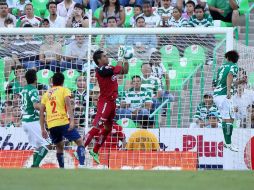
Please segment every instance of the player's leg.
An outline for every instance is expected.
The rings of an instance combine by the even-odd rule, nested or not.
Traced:
[[[104,108],[102,113],[102,117],[101,119],[103,122],[104,128],[102,128],[99,134],[99,136],[98,140],[95,145],[92,151],[90,151],[90,153],[93,157],[95,161],[99,164],[100,163],[98,157],[98,153],[100,148],[101,148],[105,141],[108,135],[111,131],[112,130],[113,120],[115,116],[115,112],[116,106],[115,102],[107,102],[106,106]]]
[[[30,130],[31,126],[30,128],[29,123],[25,122],[22,122],[22,126],[24,131],[26,134],[27,135],[29,144],[33,146],[35,148],[33,154],[33,163],[31,167],[34,167],[34,164],[38,154],[38,151],[36,149],[36,144],[33,140],[35,139],[33,139],[31,133],[30,135]]]
[[[219,110],[221,114],[222,120],[222,126],[225,143],[224,146],[225,148],[229,148],[232,152],[233,151],[237,152],[239,150],[233,144],[232,146],[232,141],[231,139],[233,131],[234,114],[234,110],[232,101],[226,98],[226,96],[223,96],[221,102],[221,104]]]
[[[85,156],[85,148],[81,137],[76,129],[74,129],[70,131],[68,131],[69,127],[69,125],[65,125],[67,126],[64,126],[64,131],[63,136],[69,140],[69,141],[73,141],[77,144],[78,148],[77,146],[77,152],[79,163],[82,166],[84,166]]]
[[[102,113],[103,109],[107,104],[104,102],[99,101],[97,104],[97,112],[92,124],[93,127],[92,128],[85,136],[84,141],[84,146],[87,147],[90,143],[94,137],[98,135],[100,131],[100,125],[102,125],[102,122],[100,120]]]
[[[100,131],[101,132],[97,135],[99,136],[97,141],[96,141],[95,145],[93,149],[89,151],[90,155],[93,157],[94,161],[98,164],[100,164],[99,157],[99,153],[98,153],[100,149],[103,145],[108,135],[108,133],[109,135],[112,129],[112,126],[113,122],[111,122],[111,124],[108,122],[103,122],[104,126]]]
[[[44,139],[41,134],[41,128],[39,122],[33,122],[33,126],[31,130],[32,130],[33,134],[33,138],[35,138],[36,145],[37,149],[36,148],[37,155],[34,161],[34,167],[39,167],[40,164],[43,159],[47,154],[50,148],[51,144],[49,139]]]
[[[64,168],[64,150],[63,133],[63,126],[58,126],[60,127],[54,127],[49,129],[50,133],[50,138],[51,136],[52,143],[56,145],[56,155],[58,162],[60,168]]]
[[[93,152],[98,154],[99,150],[104,143],[108,135],[109,133],[110,135],[112,128],[113,122],[112,120],[110,121],[105,121],[104,124],[104,128],[102,128],[99,134],[99,136],[98,140],[95,145],[93,149]]]
[[[24,130],[28,137],[29,144],[30,144],[35,148],[33,154],[33,163],[31,167],[39,167],[39,166],[41,159],[39,162],[39,154],[41,155],[39,150],[38,150],[40,146],[38,146],[38,141],[43,142],[44,142],[46,146],[46,142],[45,139],[42,138],[41,133],[42,132],[38,131],[38,126],[40,130],[40,126],[38,122],[23,122],[22,125]],[[45,157],[44,155],[43,159]]]
[[[56,155],[58,162],[60,168],[64,168],[64,141],[60,141],[62,142],[58,142],[56,145]]]

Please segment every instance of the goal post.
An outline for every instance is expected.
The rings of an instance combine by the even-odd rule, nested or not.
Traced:
[[[210,27],[208,28],[88,28],[77,29],[69,28],[60,29],[42,28],[0,28],[0,36],[1,40],[0,49],[0,91],[1,95],[0,142],[0,167],[29,167],[32,160],[32,149],[24,132],[20,120],[21,115],[18,110],[21,106],[19,93],[24,83],[24,71],[20,71],[23,75],[13,68],[7,69],[9,63],[37,69],[40,96],[51,86],[50,79],[54,73],[60,71],[65,75],[65,86],[71,89],[73,94],[72,101],[76,124],[82,136],[88,132],[95,114],[99,91],[95,76],[95,65],[92,59],[93,52],[97,49],[103,49],[109,58],[110,65],[117,65],[117,54],[119,46],[132,46],[134,50],[134,57],[129,60],[129,75],[118,77],[119,87],[118,91],[117,110],[115,127],[105,146],[101,150],[100,158],[102,164],[98,166],[93,163],[88,152],[86,156],[86,165],[95,168],[124,169],[160,169],[193,170],[210,168],[217,169],[225,168],[223,157],[223,136],[220,128],[213,129],[209,128],[195,129],[189,128],[198,105],[202,99],[205,92],[211,92],[214,73],[213,65],[208,65],[216,59],[218,67],[223,61],[225,51],[234,50],[234,39],[233,28],[224,28]],[[234,159],[228,169],[250,169],[252,162],[251,144],[252,130],[239,128],[234,137],[241,149],[239,153],[232,156]],[[65,159],[68,168],[76,168],[78,162],[72,155],[76,148],[73,143],[66,142]],[[42,163],[43,167],[58,167],[53,149]],[[34,41],[27,43],[23,37],[31,35]],[[143,90],[137,94],[133,89],[140,84]],[[152,74],[157,76],[151,79],[145,76]],[[32,51],[36,53],[32,62],[31,55]],[[215,58],[213,54],[214,49],[217,53]],[[217,44],[221,44],[221,48],[216,48]],[[84,42],[76,46],[82,39]],[[44,62],[47,67],[42,68]],[[127,144],[125,147],[124,135]],[[88,148],[92,148],[93,142]],[[57,67],[52,68],[55,63]],[[16,113],[7,114],[12,111]],[[20,83],[18,87],[16,81]]]

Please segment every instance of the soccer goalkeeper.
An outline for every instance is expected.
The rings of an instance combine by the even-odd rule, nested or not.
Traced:
[[[109,65],[109,61],[107,56],[104,51],[100,50],[95,51],[93,55],[93,59],[97,66],[96,73],[96,77],[98,81],[100,89],[100,93],[97,105],[97,112],[92,124],[92,129],[86,134],[85,139],[85,147],[89,145],[94,136],[98,136],[98,139],[93,149],[89,151],[90,155],[92,156],[96,163],[100,164],[99,158],[98,151],[105,141],[108,135],[112,131],[113,120],[115,116],[116,102],[118,95],[118,89],[117,76],[115,75],[122,74],[127,74],[128,72],[129,66],[127,61],[124,60],[129,59],[133,56],[132,50],[128,49],[125,47],[120,47],[118,55],[118,64],[114,67]]]
[[[214,96],[214,101],[219,110],[220,113],[222,118],[222,126],[224,137],[225,142],[224,146],[225,148],[229,148],[231,151],[238,152],[238,148],[233,145],[231,139],[232,134],[233,130],[234,114],[234,108],[231,96],[234,95],[236,91],[237,80],[238,72],[239,67],[238,69],[237,63],[239,58],[239,54],[235,51],[233,50],[226,53],[225,56],[226,61],[225,62],[218,70],[217,74],[217,78],[215,83]]]

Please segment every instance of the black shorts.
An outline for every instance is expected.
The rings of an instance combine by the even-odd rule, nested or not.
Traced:
[[[57,144],[63,140],[63,136],[64,137],[70,141],[75,141],[81,137],[76,129],[74,129],[70,131],[68,131],[69,125],[62,125],[64,126],[60,126],[54,127],[49,129],[50,133],[50,137],[52,141],[52,143]]]
[[[230,22],[231,24],[232,20],[232,17],[233,11],[227,14],[226,17],[225,17],[219,13],[215,11],[211,11],[210,9],[210,13],[214,21],[215,20],[220,20],[226,22]]]

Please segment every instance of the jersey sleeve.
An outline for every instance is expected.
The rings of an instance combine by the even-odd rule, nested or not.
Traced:
[[[121,74],[122,68],[123,67],[118,65],[114,67],[113,68],[114,74]]]
[[[238,71],[238,67],[235,65],[231,66],[230,69],[229,73],[230,73],[235,77],[237,77]]]
[[[42,97],[41,102],[41,104],[46,105],[47,100],[46,96],[46,92]]]
[[[33,104],[34,103],[39,103],[39,95],[38,90],[34,89],[30,91],[29,90],[28,94]]]
[[[106,77],[111,76],[115,74],[120,74],[122,69],[122,67],[120,66],[112,67],[114,66],[102,66],[102,67],[97,69],[98,74],[102,77]]]
[[[71,92],[68,88],[64,88],[64,93],[63,91],[64,98],[67,97],[71,97]]]

